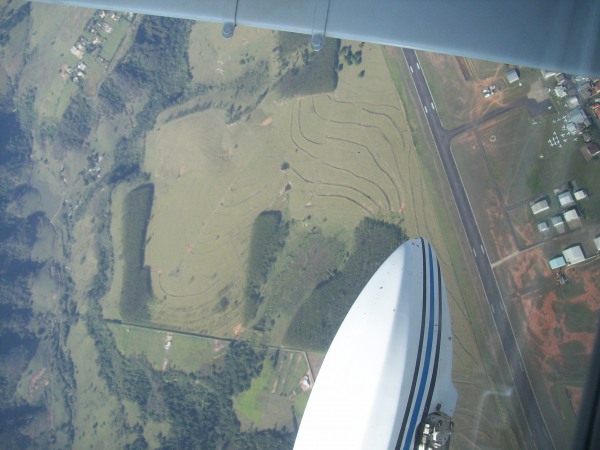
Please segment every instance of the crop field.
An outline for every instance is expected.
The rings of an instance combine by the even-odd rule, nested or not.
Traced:
[[[461,135],[454,139],[452,145],[453,154],[455,159],[471,204],[482,205],[473,211],[489,257],[492,263],[505,257],[517,250],[515,240],[510,228],[510,223],[503,210],[503,206],[495,191],[492,176],[486,168],[486,163],[483,153],[479,148],[473,134],[469,132]]]

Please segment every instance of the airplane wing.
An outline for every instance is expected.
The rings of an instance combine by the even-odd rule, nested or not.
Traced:
[[[600,2],[595,0],[326,0],[52,0],[36,0],[49,3],[140,13],[220,23],[224,23],[223,36],[232,37],[236,25],[310,34],[313,48],[319,49],[325,36],[419,49],[590,76],[600,74]]]

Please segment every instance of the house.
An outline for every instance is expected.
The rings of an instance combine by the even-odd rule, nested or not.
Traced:
[[[508,80],[509,84],[511,84],[519,80],[519,75],[516,69],[512,69],[508,71],[506,75]]]
[[[600,154],[600,149],[596,143],[594,142],[589,142],[580,147],[580,151],[586,160],[587,161],[589,161]]]
[[[577,107],[581,105],[580,104],[578,98],[575,96],[571,96],[566,99],[567,108],[572,109]]]
[[[587,196],[586,192],[582,189],[579,189],[574,192],[574,194],[575,200],[580,201],[586,198],[587,198]]]
[[[576,125],[571,122],[568,122],[566,126],[566,130],[571,134],[573,135],[578,133],[578,130]]]
[[[599,121],[600,119],[600,103],[594,103],[590,108],[593,113],[595,114]]]
[[[558,199],[561,207],[566,207],[571,205],[575,203],[571,194],[569,191],[564,191],[558,195]]]
[[[549,204],[546,198],[539,200],[533,204],[531,205],[531,209],[534,215],[540,213],[549,209]]]
[[[570,111],[567,116],[568,120],[574,123],[575,124],[584,124],[589,127],[589,120],[586,115],[582,108],[578,107]],[[587,124],[585,123],[588,122]]]
[[[559,214],[560,215],[553,216],[551,219],[551,223],[554,227],[558,227],[562,225],[563,223],[563,219],[561,215]]]
[[[559,255],[549,260],[549,264],[552,270],[555,270],[565,266],[566,264],[565,258],[561,255]]]
[[[567,92],[565,87],[561,85],[557,86],[556,86],[554,90],[555,95],[559,98],[562,98],[567,96]]]
[[[579,216],[576,209],[574,208],[567,211],[563,214],[564,216],[565,221],[568,223],[576,220],[579,219]]]
[[[546,221],[542,221],[537,224],[538,229],[541,233],[545,232],[549,230],[548,224]]]
[[[555,71],[541,69],[541,72],[544,79],[547,79],[557,75],[557,72],[553,72]]]
[[[585,261],[585,257],[582,250],[581,245],[577,244],[573,246],[566,249],[562,252],[567,265],[573,265]]]

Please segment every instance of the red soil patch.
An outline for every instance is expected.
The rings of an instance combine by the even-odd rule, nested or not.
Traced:
[[[494,245],[499,259],[501,259],[517,251],[518,249],[514,237],[510,231],[509,222],[501,207],[499,198],[494,193],[493,199],[486,211],[489,226]]]
[[[560,349],[560,345],[571,341],[577,341],[581,343],[584,349],[583,354],[590,355],[592,351],[595,333],[585,332],[572,332],[567,328],[564,315],[557,317],[555,311],[561,308],[553,308],[553,303],[585,304],[592,314],[597,314],[600,309],[600,264],[594,267],[575,267],[569,269],[565,272],[571,283],[583,283],[584,289],[582,294],[566,299],[559,299],[557,295],[557,287],[551,290],[541,289],[517,297],[514,302],[521,306],[525,317],[524,330],[532,348],[540,349],[533,352],[546,370],[555,371],[552,367],[546,364],[551,360],[559,364],[563,364],[563,356]],[[518,273],[514,284],[524,286],[519,281]],[[531,267],[524,272],[531,273]]]

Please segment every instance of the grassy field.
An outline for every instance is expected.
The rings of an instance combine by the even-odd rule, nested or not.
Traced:
[[[470,203],[480,207],[474,207],[473,211],[490,259],[492,263],[505,257],[517,250],[515,239],[511,232],[510,225],[503,211],[501,202],[496,193],[491,175],[487,169],[484,156],[478,146],[473,134],[469,132],[455,138],[452,143],[452,151],[464,184]]]
[[[489,445],[511,448],[525,446],[526,434],[523,426],[522,411],[518,400],[514,395],[499,404],[500,414],[510,417],[510,426],[500,429],[490,422],[480,422],[474,430],[474,422],[479,416],[474,406],[489,389],[500,391],[512,382],[507,368],[497,336],[491,331],[494,327],[489,308],[482,300],[484,296],[479,281],[471,268],[472,253],[462,229],[462,225],[436,149],[430,134],[422,132],[427,126],[411,77],[409,69],[399,49],[387,48],[385,53],[389,69],[399,94],[402,99],[419,158],[419,165],[428,169],[422,172],[425,189],[430,193],[425,206],[432,205],[434,213],[433,219],[444,230],[443,234],[433,233],[424,221],[417,221],[418,232],[430,239],[436,249],[443,269],[453,321],[454,345],[454,355],[453,378],[459,391],[459,401],[455,417],[457,425],[453,441],[458,448],[468,448]]]
[[[188,372],[201,372],[217,360],[223,353],[224,347],[221,342],[203,338],[155,330],[129,325],[110,323],[109,327],[113,334],[119,351],[127,356],[134,355],[144,355],[156,370],[163,370],[164,360],[168,360],[167,367]],[[171,345],[169,349],[165,348],[168,333],[171,337]]]
[[[134,407],[123,412],[119,401],[111,395],[103,378],[99,377],[96,359],[98,355],[93,342],[87,334],[86,326],[84,321],[80,321],[71,331],[67,344],[71,349],[77,385],[77,394],[74,399],[74,423],[75,433],[73,445],[78,448],[84,448],[103,449],[106,442],[112,442],[114,446],[123,447],[135,439],[135,434],[126,433],[124,428],[133,426],[140,420],[139,413]],[[163,425],[162,430],[166,430]],[[115,430],[120,430],[119,434]]]
[[[256,216],[265,209],[280,209],[297,230],[318,228],[327,236],[337,235],[348,241],[354,227],[364,216],[391,217],[403,216],[406,227],[413,225],[424,213],[413,205],[422,203],[421,192],[413,184],[420,178],[417,169],[405,170],[415,163],[409,132],[402,115],[380,49],[365,46],[362,59],[369,64],[369,73],[362,79],[350,70],[343,72],[335,95],[323,94],[281,102],[270,93],[249,122],[226,126],[223,113],[215,110],[204,111],[159,124],[149,137],[145,165],[156,187],[156,201],[149,227],[145,261],[152,269],[152,286],[158,300],[152,311],[154,319],[186,329],[230,336],[241,321],[240,308],[251,226]],[[213,308],[224,295],[231,299],[230,306],[224,311],[208,316],[202,312]],[[284,162],[290,166],[282,170]]]
[[[274,428],[280,429],[285,426],[289,429],[293,428],[293,415],[302,413],[308,399],[308,394],[299,394],[302,392],[299,385],[301,378],[306,374],[308,369],[304,357],[301,353],[270,350],[266,355],[260,375],[253,380],[249,389],[234,398],[234,407],[238,416],[242,422],[243,428],[253,427],[257,429]]]
[[[580,187],[585,187],[591,192],[600,192],[600,179],[596,175],[598,161],[587,163],[578,151],[582,143],[581,138],[570,136],[563,130],[564,122],[555,114],[549,113],[532,120],[525,109],[521,108],[502,116],[496,121],[490,121],[477,129],[493,169],[493,173],[500,188],[505,201],[508,205],[521,201],[534,198],[543,194],[550,194],[553,189],[565,186],[568,181],[575,180]],[[600,208],[600,201],[593,201],[589,203],[590,218],[596,218]],[[549,140],[555,136],[560,143],[561,147],[550,145]]]
[[[70,8],[67,15],[65,10],[52,5],[36,4],[32,7],[31,15],[33,22],[32,26],[35,31],[31,33],[30,52],[35,49],[34,56],[28,60],[20,84],[21,86],[36,85],[38,94],[43,91],[43,95],[36,95],[36,108],[39,119],[56,119],[61,117],[68,104],[71,95],[78,89],[77,85],[62,78],[58,73],[63,63],[75,64],[76,58],[69,52],[89,19],[93,15],[93,10],[78,8]]]
[[[444,127],[451,129],[472,121],[478,116],[497,107],[500,103],[490,100],[484,101],[482,90],[503,77],[504,72],[501,65],[473,60],[462,58],[464,63],[462,70],[457,58],[453,56],[423,52],[418,52],[418,57]]]

